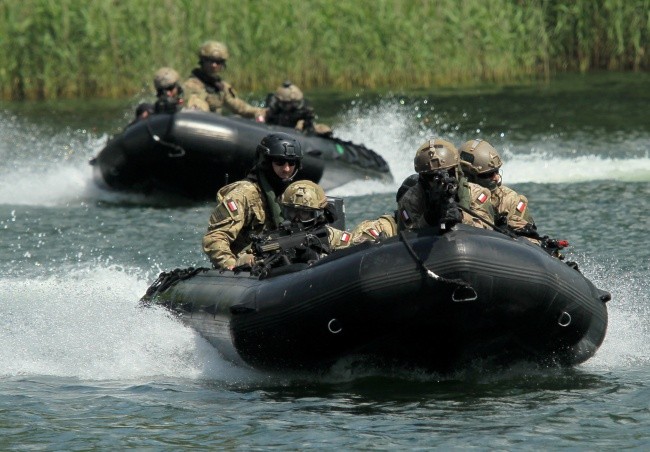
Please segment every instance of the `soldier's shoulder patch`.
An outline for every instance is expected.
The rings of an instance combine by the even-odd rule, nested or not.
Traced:
[[[380,234],[378,230],[373,227],[371,227],[366,230],[372,237],[377,238],[378,238]]]
[[[484,204],[489,198],[489,196],[485,193],[483,192],[479,194],[476,199],[480,204]]]
[[[343,231],[340,238],[340,243],[342,244],[346,244],[350,241],[351,235],[349,232],[345,231]]]
[[[526,208],[527,205],[525,201],[524,200],[520,200],[517,205],[515,209],[521,213],[523,213]]]
[[[410,224],[412,221],[412,220],[409,214],[406,209],[401,209],[399,214],[402,221],[406,224]]]
[[[234,213],[238,211],[238,206],[236,202],[231,198],[230,198],[225,201],[226,206],[230,212]]]

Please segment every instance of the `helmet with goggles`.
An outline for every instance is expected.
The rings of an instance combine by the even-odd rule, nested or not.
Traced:
[[[298,221],[302,223],[309,223],[314,222],[323,215],[328,202],[325,192],[318,184],[308,180],[301,180],[292,183],[287,187],[281,197],[280,202],[283,208],[284,218],[293,222]]]
[[[496,182],[494,176],[499,170],[502,165],[502,161],[500,156],[496,149],[488,142],[480,139],[476,139],[465,142],[459,149],[462,169],[469,181],[483,186],[487,188],[493,189],[500,184],[500,180]]]
[[[154,76],[154,86],[157,91],[160,91],[166,89],[171,89],[178,86],[179,81],[180,77],[178,72],[172,68],[168,67],[162,67],[157,70]]]

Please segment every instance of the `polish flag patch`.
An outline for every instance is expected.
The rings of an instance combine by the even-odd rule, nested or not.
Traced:
[[[340,242],[343,243],[348,243],[350,239],[351,235],[347,232],[343,232],[342,236],[341,234]]]
[[[485,193],[481,193],[478,197],[477,200],[482,204],[486,202],[488,198],[488,197]]]
[[[522,201],[519,201],[519,202],[516,207],[516,208],[520,213],[524,211],[526,208],[526,203]]]
[[[374,228],[369,228],[368,231],[369,234],[375,238],[378,238],[379,236],[379,232]]]
[[[230,199],[231,200],[227,200],[226,204],[230,212],[236,212],[238,209],[236,202]]]

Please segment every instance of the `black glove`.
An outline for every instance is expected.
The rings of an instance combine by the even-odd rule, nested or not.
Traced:
[[[495,226],[502,228],[506,227],[508,224],[508,213],[506,212],[501,212],[496,215],[495,222]]]
[[[458,223],[462,222],[462,214],[461,210],[454,199],[450,198],[445,202],[443,203],[440,222],[441,228],[444,226],[444,228],[449,229]]]
[[[527,223],[525,226],[514,230],[515,234],[522,236],[531,238],[536,239],[542,239],[538,233],[536,225],[533,223]]]

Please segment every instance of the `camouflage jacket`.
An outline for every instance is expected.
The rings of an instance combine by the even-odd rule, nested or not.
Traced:
[[[491,194],[491,202],[495,210],[497,215],[503,215],[507,217],[507,225],[511,228],[516,230],[525,226],[529,223],[534,225],[534,221],[528,210],[528,201],[526,197],[517,193],[517,192],[506,186],[498,186]]]
[[[328,233],[328,239],[330,251],[334,251],[340,249],[347,248],[351,243],[351,233],[344,231],[338,229],[330,226],[326,226]]]
[[[397,235],[397,224],[393,215],[383,215],[374,220],[364,220],[355,227],[352,232],[352,245],[356,245],[366,241],[373,241],[383,237],[387,238]]]
[[[217,205],[211,215],[207,232],[202,240],[203,250],[208,256],[215,267],[224,269],[236,265],[237,258],[251,245],[250,233],[256,234],[275,229],[269,210],[270,206],[258,183],[247,180],[242,180],[226,186],[220,189],[217,195]]]
[[[252,106],[243,100],[237,97],[236,91],[230,84],[218,78],[208,76],[198,69],[194,69],[191,75],[183,84],[184,95],[187,100],[187,104],[198,107],[207,104],[210,111],[221,114],[223,113],[223,106],[227,107],[230,111],[243,117],[251,118],[264,117],[266,114],[266,109]]]
[[[458,190],[457,201],[460,207],[468,208],[476,214],[476,216],[469,214],[463,210],[462,215],[462,223],[485,229],[492,229],[489,225],[479,219],[480,217],[492,224],[494,223],[494,211],[490,202],[490,191],[476,184],[470,183],[463,179],[459,185]],[[427,196],[422,184],[418,182],[407,190],[398,202],[398,210],[399,228],[412,229],[417,229],[430,226],[435,226],[428,223],[425,217],[426,210],[437,206],[427,206]]]

